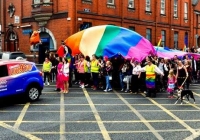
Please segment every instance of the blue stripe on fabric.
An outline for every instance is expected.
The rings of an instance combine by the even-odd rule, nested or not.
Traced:
[[[111,57],[116,55],[117,54],[122,54],[120,55],[125,56],[127,55],[129,50],[131,47],[135,47],[143,37],[137,33],[133,31],[129,30],[125,28],[121,28],[121,29],[118,35],[104,47],[104,50],[103,55],[106,56]]]

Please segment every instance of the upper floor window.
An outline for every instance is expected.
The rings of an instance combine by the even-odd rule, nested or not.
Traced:
[[[33,4],[40,4],[40,0],[33,0]]]
[[[184,19],[188,19],[188,3],[186,1],[184,4]]]
[[[178,0],[174,0],[174,17],[178,17]]]
[[[164,16],[165,12],[165,0],[161,0],[161,14],[163,14]]]
[[[145,7],[146,11],[151,11],[151,0],[146,0],[146,9]]]
[[[107,4],[111,4],[114,5],[114,0],[107,0]]]
[[[128,8],[134,8],[134,0],[128,0]]]

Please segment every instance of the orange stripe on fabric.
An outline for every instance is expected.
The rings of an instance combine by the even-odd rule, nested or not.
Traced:
[[[69,37],[64,41],[66,45],[70,47],[72,51],[72,55],[75,55],[80,53],[80,52],[79,48],[80,44],[84,31],[84,30],[79,32],[75,34],[73,34],[73,35]]]

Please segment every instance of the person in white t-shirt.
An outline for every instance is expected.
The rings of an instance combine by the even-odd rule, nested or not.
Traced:
[[[68,84],[69,78],[69,67],[70,65],[67,59],[68,58],[63,58],[63,69],[62,70],[63,74],[63,78],[62,79],[64,84],[64,88],[63,93],[68,93],[69,91],[69,82]]]

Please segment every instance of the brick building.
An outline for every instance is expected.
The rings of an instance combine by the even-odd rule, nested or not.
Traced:
[[[0,49],[3,51],[17,51],[19,50],[25,52],[27,55],[32,57],[33,51],[38,53],[40,64],[44,59],[44,54],[47,49],[51,51],[56,51],[60,44],[60,41],[65,39],[72,34],[89,27],[98,25],[111,24],[128,28],[137,32],[151,41],[153,45],[156,45],[161,35],[162,37],[162,46],[166,46],[173,48],[181,49],[185,45],[188,47],[200,45],[200,32],[199,28],[200,24],[200,2],[197,0],[126,0],[66,0],[42,0],[0,0],[0,29],[1,33],[0,38]],[[35,30],[39,30],[41,38],[43,43],[38,46],[30,46],[29,41],[30,33]]]

